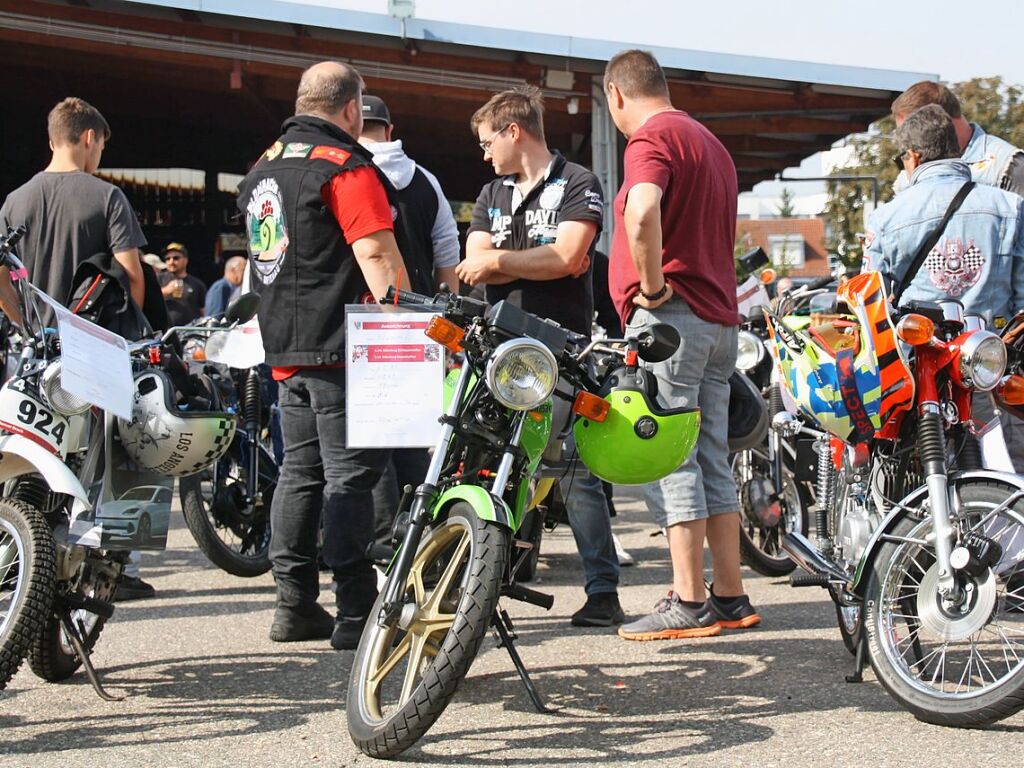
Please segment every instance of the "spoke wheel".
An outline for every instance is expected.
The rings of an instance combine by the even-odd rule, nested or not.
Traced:
[[[244,500],[247,468],[239,459],[240,450],[235,446],[217,464],[199,473],[179,479],[179,488],[185,520],[197,544],[214,565],[233,575],[247,578],[261,575],[269,570],[270,513],[276,482],[261,473],[260,486],[262,497],[258,503],[247,505]],[[273,462],[267,453],[262,452],[260,462]]]
[[[0,502],[0,691],[4,688],[20,666],[34,639],[43,629],[52,610],[56,577],[56,557],[54,540],[48,524],[40,511],[22,502],[2,498]]]
[[[468,504],[457,503],[451,507],[447,517],[424,535],[405,584],[405,605],[396,620],[384,627],[376,623],[384,593],[375,604],[358,648],[349,685],[347,713],[350,734],[362,752],[377,757],[394,757],[412,745],[426,732],[448,704],[468,671],[494,613],[509,550],[509,530],[480,520]]]
[[[1024,500],[1002,509],[1001,505],[1017,488],[991,481],[971,481],[953,489],[956,513],[954,523],[961,535],[972,532],[998,543],[1003,550],[997,563],[976,578],[960,572],[958,576],[964,599],[951,602],[938,593],[938,568],[930,539],[931,519],[903,519],[890,533],[905,540],[885,542],[873,561],[866,594],[865,625],[871,662],[881,682],[898,701],[922,721],[956,727],[970,727],[991,724],[1024,708]]]
[[[782,535],[790,531],[803,532],[807,531],[808,515],[804,500],[789,468],[783,466],[784,489],[778,504],[778,522],[773,525],[765,523],[761,510],[770,505],[769,498],[775,491],[771,478],[771,465],[765,452],[761,448],[735,454],[731,457],[733,474],[740,497],[740,546],[743,563],[765,576],[786,576],[797,567],[781,547]]]

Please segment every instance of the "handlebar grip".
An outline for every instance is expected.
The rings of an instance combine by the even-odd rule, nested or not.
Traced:
[[[7,250],[13,247],[27,232],[27,228],[23,225],[18,225],[8,231],[7,235],[0,239],[0,250]]]
[[[416,305],[428,305],[436,303],[434,297],[424,295],[396,288],[390,285],[385,295],[378,301],[381,304]]]
[[[830,276],[826,276],[817,279],[807,284],[807,290],[816,290],[828,286],[834,279]]]

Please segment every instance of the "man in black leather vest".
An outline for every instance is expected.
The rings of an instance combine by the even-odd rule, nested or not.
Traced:
[[[369,152],[355,141],[362,128],[362,80],[355,68],[336,62],[322,62],[304,71],[299,84],[295,116],[285,121],[281,136],[266,151],[240,185],[239,208],[245,213],[254,288],[261,294],[259,317],[266,358],[279,387],[285,455],[271,511],[271,556],[279,602],[270,633],[271,640],[282,642],[329,637],[335,649],[354,649],[376,596],[376,576],[365,554],[373,532],[372,490],[388,457],[388,451],[351,449],[345,445],[345,304],[358,302],[367,294],[382,296],[404,268],[394,236],[390,204]],[[336,580],[337,620],[318,605],[317,539],[322,505],[323,511],[323,555]]]

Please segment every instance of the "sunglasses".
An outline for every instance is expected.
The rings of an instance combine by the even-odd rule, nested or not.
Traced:
[[[181,260],[185,257],[179,256],[175,256],[169,255],[164,257],[164,262],[170,261],[174,261]]]
[[[893,158],[893,162],[900,171],[903,171],[905,167],[903,159],[906,154],[909,150],[905,150],[901,152]]]

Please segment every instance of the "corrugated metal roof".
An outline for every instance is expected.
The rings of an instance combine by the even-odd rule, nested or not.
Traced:
[[[706,72],[735,77],[801,82],[860,89],[899,91],[922,79],[939,79],[937,74],[866,68],[645,45],[666,69]],[[636,46],[635,42],[601,40],[414,18],[406,20],[405,35],[410,39],[446,44],[518,51],[532,54],[604,62],[622,48]],[[328,7],[319,4],[275,0],[126,0],[131,3],[306,25],[397,38],[402,36],[402,22],[388,15]]]

